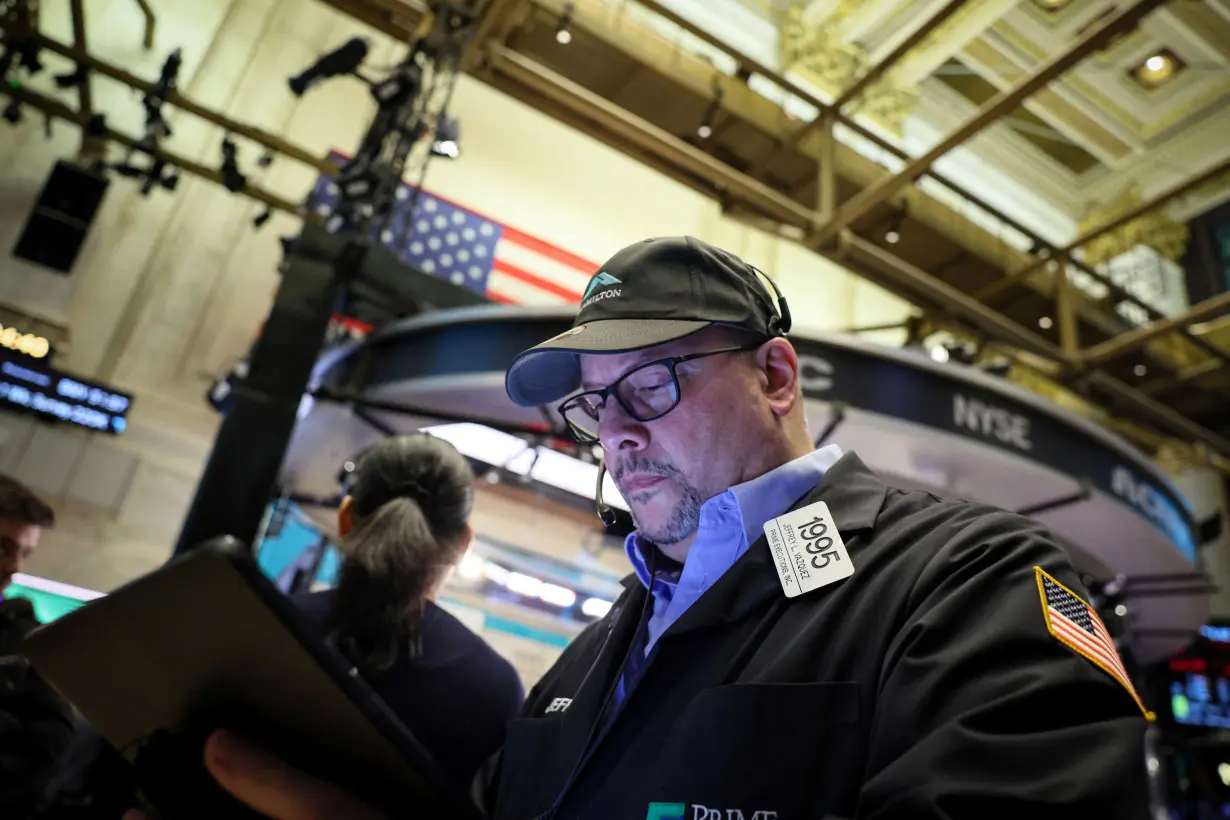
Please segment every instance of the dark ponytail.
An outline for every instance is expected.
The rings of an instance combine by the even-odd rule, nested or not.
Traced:
[[[354,471],[348,492],[352,499],[352,529],[340,542],[341,566],[331,614],[330,634],[341,651],[365,674],[388,670],[403,654],[413,657],[421,651],[421,625],[426,596],[458,559],[458,543],[465,530],[474,501],[474,475],[467,461],[450,443],[421,432],[388,438],[362,455]]]

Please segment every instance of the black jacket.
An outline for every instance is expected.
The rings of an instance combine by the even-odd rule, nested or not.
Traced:
[[[24,599],[15,598],[0,602],[0,816],[28,817],[43,805],[49,786],[74,735],[75,725],[72,709],[33,669],[18,651],[23,638],[38,625],[31,603]]]
[[[645,588],[631,577],[611,613],[576,639],[531,693],[521,719],[511,728],[491,795],[495,820],[686,818],[690,820],[808,820],[835,817],[883,820],[1025,817],[1131,820],[1147,817],[1143,736],[1148,721],[1124,685],[1048,633],[1036,566],[1082,596],[1080,581],[1064,554],[1038,523],[993,508],[888,488],[852,454],[846,454],[796,507],[825,500],[856,568],[853,576],[795,598],[785,597],[763,537],[663,635],[613,721],[598,720],[647,609]]]

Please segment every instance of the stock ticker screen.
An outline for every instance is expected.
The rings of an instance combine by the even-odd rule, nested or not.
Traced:
[[[127,428],[127,415],[132,403],[131,396],[104,385],[70,375],[51,367],[32,364],[30,359],[0,355],[0,406],[20,411],[30,412],[89,430],[119,435]]]
[[[1167,661],[1169,715],[1176,724],[1211,729],[1230,729],[1230,626],[1206,626],[1201,628],[1201,637],[1192,647]]]

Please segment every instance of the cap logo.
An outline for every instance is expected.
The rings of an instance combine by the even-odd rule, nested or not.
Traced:
[[[603,271],[599,271],[591,280],[585,292],[582,297],[583,302],[588,299],[594,290],[599,287],[604,287],[613,285],[622,284],[621,280]]]

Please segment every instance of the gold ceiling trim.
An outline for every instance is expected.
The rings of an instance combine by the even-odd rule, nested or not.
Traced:
[[[1130,251],[1137,246],[1144,246],[1152,249],[1167,259],[1177,262],[1186,251],[1190,235],[1188,226],[1170,218],[1163,207],[1159,207],[1094,238],[1081,247],[1084,262],[1094,267],[1108,262]],[[1134,185],[1116,200],[1105,206],[1093,208],[1077,220],[1079,234],[1085,234],[1115,220],[1142,205],[1139,186]]]
[[[1151,140],[1160,134],[1180,123],[1184,119],[1196,116],[1206,109],[1211,113],[1218,110],[1216,104],[1219,100],[1224,99],[1230,100],[1230,78],[1220,85],[1212,88],[1175,110],[1165,118],[1149,124],[1144,130],[1143,137],[1146,141]],[[1174,93],[1168,86],[1165,93]]]
[[[835,98],[857,81],[873,64],[868,51],[856,44],[843,41],[837,31],[838,23],[859,7],[860,0],[843,0],[819,27],[804,21],[804,7],[796,0],[777,19],[781,71],[795,72]],[[890,69],[883,78],[872,84],[849,105],[849,113],[863,116],[899,136],[903,135],[904,121],[913,111],[921,92],[917,86],[900,82],[896,69]]]

